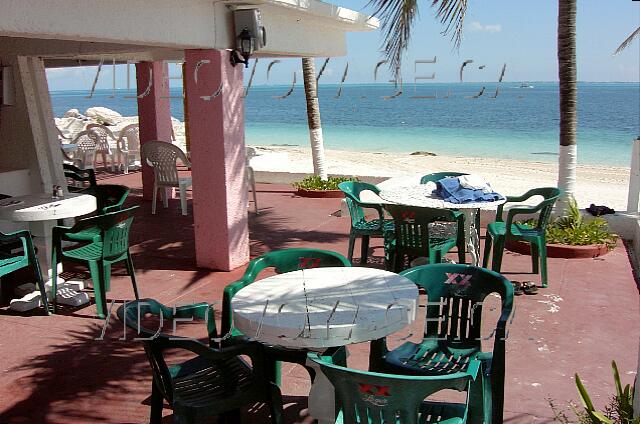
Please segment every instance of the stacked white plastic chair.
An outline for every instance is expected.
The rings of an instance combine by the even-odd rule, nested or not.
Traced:
[[[124,127],[120,132],[117,144],[117,156],[118,170],[122,165],[125,174],[128,174],[129,166],[135,163],[136,160],[140,160],[140,149],[139,128],[139,124],[131,124]]]
[[[98,134],[90,130],[86,130],[77,134],[72,143],[76,145],[77,147],[74,153],[73,164],[82,169],[93,169],[94,165],[97,148],[100,140]]]
[[[96,150],[96,154],[94,158],[94,163],[98,154],[102,156],[103,167],[107,167],[107,156],[111,164],[111,170],[115,172],[115,165],[114,156],[109,141],[112,140],[115,145],[116,141],[115,137],[109,128],[100,124],[95,123],[87,125],[86,129],[95,132],[99,138],[98,144]]]
[[[63,158],[63,164],[76,165],[76,161],[74,161],[73,155],[70,156],[63,147],[63,145],[72,144],[72,139],[64,134],[56,125],[57,136],[58,140],[61,146],[61,151]]]
[[[180,196],[182,215],[187,215],[187,205],[186,194],[187,188],[192,185],[192,181],[191,177],[180,177],[178,173],[177,162],[179,159],[186,167],[191,168],[190,162],[183,151],[178,147],[168,142],[155,140],[142,143],[141,148],[142,161],[145,161],[149,166],[153,167],[154,173],[154,181],[152,207],[152,214],[156,214],[156,201],[158,189],[162,189],[163,204],[166,209],[168,206],[168,189],[178,188]]]
[[[249,186],[248,189],[252,190],[253,200],[255,209],[255,213],[258,214],[258,208],[256,191],[254,170],[250,164],[251,159],[257,155],[256,150],[251,147],[246,147],[246,162],[247,178],[247,182]]]

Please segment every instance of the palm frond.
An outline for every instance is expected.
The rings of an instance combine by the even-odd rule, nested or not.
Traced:
[[[618,54],[631,44],[634,39],[640,35],[640,27],[639,27],[627,37],[616,50],[613,54],[613,56],[617,55]]]
[[[382,49],[391,69],[395,77],[399,75],[403,52],[407,49],[411,34],[412,27],[418,14],[417,0],[370,0],[368,5],[374,8],[374,15],[381,19],[384,39]],[[444,27],[442,31],[443,36],[453,32],[452,39],[456,48],[460,45],[462,38],[463,24],[468,0],[432,0],[431,7],[437,8],[436,17]]]
[[[440,23],[445,26],[444,30],[441,32],[444,36],[453,31],[452,40],[456,48],[458,48],[462,41],[463,27],[467,6],[467,0],[432,0],[432,7],[437,8],[436,18],[440,18]]]

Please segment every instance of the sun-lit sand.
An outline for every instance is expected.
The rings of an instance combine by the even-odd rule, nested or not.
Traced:
[[[532,187],[557,186],[557,162],[541,162],[488,158],[466,157],[462,151],[459,156],[442,156],[412,155],[408,152],[361,152],[337,150],[326,150],[326,164],[329,174],[383,177],[390,177],[421,174],[444,171],[453,171],[479,174],[492,184],[495,190],[506,195],[520,195]],[[619,211],[627,210],[627,197],[630,169],[626,167],[579,165],[576,198],[581,209],[587,207],[592,203],[609,206]],[[313,174],[311,149],[297,146],[254,146],[258,154],[251,162],[254,169],[258,171]],[[68,118],[56,118],[56,125],[66,134],[73,136],[93,120],[70,117]],[[184,124],[177,119],[173,119],[174,143],[185,149],[185,137]],[[121,128],[130,123],[137,122],[137,117],[119,117],[114,125],[110,127],[116,135]]]
[[[410,152],[402,153],[353,152],[349,151],[326,150],[326,164],[329,174],[342,174],[362,176],[382,176],[391,177],[411,174],[450,171],[466,172],[480,175],[490,182],[495,190],[506,195],[519,195],[534,187],[557,186],[557,163],[551,163],[488,158],[478,158],[459,156],[428,156],[410,155]],[[588,207],[591,203],[606,205],[620,211],[626,210],[628,184],[629,180],[629,168],[604,166],[579,165],[576,198],[580,207]],[[272,171],[298,173],[313,173],[310,148],[273,146],[254,146],[259,154],[251,163],[256,171]]]

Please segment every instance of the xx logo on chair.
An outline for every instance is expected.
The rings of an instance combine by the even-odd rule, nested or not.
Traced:
[[[453,273],[446,273],[447,279],[444,283],[445,284],[449,284],[461,286],[463,287],[469,285],[471,282],[472,275]]]
[[[376,396],[383,396],[387,397],[392,395],[389,393],[390,386],[381,386],[368,384],[358,383],[360,392],[366,394]]]
[[[402,211],[401,214],[402,219],[415,219],[415,212],[413,211]]]
[[[320,266],[321,260],[320,258],[301,257],[300,259],[299,257],[299,269],[305,269],[316,268]]]

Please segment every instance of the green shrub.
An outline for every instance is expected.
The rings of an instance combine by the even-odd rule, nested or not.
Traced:
[[[350,181],[360,181],[355,177],[329,177],[327,181],[321,180],[319,176],[314,175],[312,176],[307,176],[302,180],[298,182],[293,183],[293,185],[296,189],[311,190],[339,190],[338,186],[341,182]]]
[[[569,202],[569,210],[566,216],[560,217],[549,223],[546,230],[546,239],[547,243],[577,246],[599,244],[605,244],[610,249],[614,248],[617,240],[618,236],[609,231],[607,223],[603,218],[597,217],[591,220],[584,220],[575,200],[571,199]],[[532,227],[536,225],[536,220],[529,220],[522,223]]]

